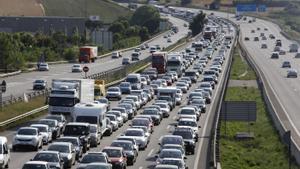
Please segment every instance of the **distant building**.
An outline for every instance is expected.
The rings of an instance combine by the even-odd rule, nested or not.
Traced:
[[[71,36],[76,28],[80,34],[83,35],[85,31],[85,24],[86,18],[82,17],[31,17],[25,16],[27,17],[20,16],[16,17],[6,16],[1,16],[0,19],[0,32],[33,32],[31,33],[42,32],[48,34],[53,31],[56,32],[58,31],[65,32],[67,36]]]

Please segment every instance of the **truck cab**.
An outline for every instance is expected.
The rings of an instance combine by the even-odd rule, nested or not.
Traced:
[[[105,81],[103,80],[95,80],[94,91],[94,99],[97,100],[106,95],[105,86]]]

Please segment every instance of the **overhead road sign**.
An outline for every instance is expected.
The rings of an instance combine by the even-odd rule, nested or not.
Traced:
[[[259,13],[260,12],[266,12],[267,7],[265,6],[267,5],[259,5],[257,9]]]
[[[256,12],[257,11],[257,7],[256,4],[237,4],[236,7],[236,11],[239,12]]]

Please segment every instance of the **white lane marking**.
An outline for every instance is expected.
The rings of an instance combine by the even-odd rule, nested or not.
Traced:
[[[154,150],[155,149],[151,149],[147,156],[148,157],[150,157],[152,154]]]
[[[161,141],[163,137],[164,136],[160,136],[159,141]]]
[[[173,118],[171,119],[176,120],[176,117],[178,116],[173,116]]]
[[[171,126],[172,125],[168,125],[167,128],[169,130]]]
[[[143,167],[141,166],[137,169],[143,169]]]

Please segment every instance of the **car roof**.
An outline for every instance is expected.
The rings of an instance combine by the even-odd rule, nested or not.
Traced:
[[[128,140],[115,140],[111,143],[123,143],[132,144],[132,142]]]
[[[61,154],[57,151],[45,150],[37,152],[37,154],[45,153],[58,154],[58,155]]]
[[[77,122],[71,122],[67,123],[68,126],[72,125],[77,126],[78,125],[85,126],[89,126],[90,124],[89,123]]]
[[[29,161],[24,164],[36,164],[47,165],[48,163],[49,162],[41,161]]]
[[[179,121],[187,121],[196,122],[195,119],[189,118],[180,118]]]
[[[31,124],[30,127],[50,127],[48,125],[44,124]]]
[[[19,130],[22,129],[30,129],[39,130],[37,128],[31,127],[20,127]]]
[[[77,137],[67,136],[63,136],[59,138],[57,138],[58,140],[61,139],[74,139],[79,140],[79,138]]]
[[[60,145],[69,146],[73,144],[69,142],[54,142],[49,146],[54,145]]]
[[[111,146],[107,146],[103,148],[103,150],[106,149],[118,150],[122,151],[124,149],[121,147],[115,147]]]

